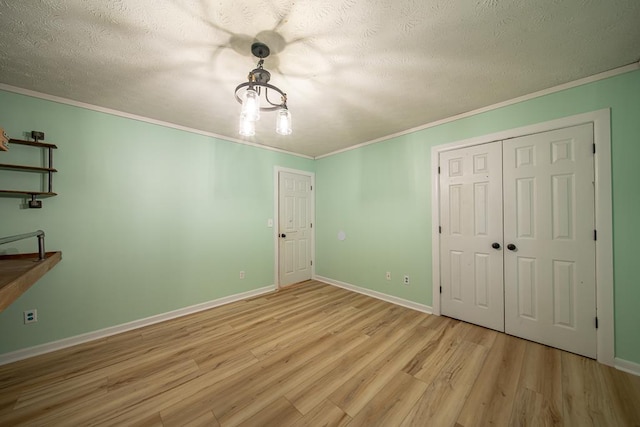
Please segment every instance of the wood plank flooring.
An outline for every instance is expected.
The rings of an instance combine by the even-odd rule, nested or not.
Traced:
[[[542,426],[640,426],[640,379],[585,358],[445,317],[431,316],[317,282],[311,281],[276,293],[228,305],[0,367],[0,425],[71,425],[220,426]]]

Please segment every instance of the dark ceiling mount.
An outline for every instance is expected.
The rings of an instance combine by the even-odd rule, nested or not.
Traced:
[[[251,49],[252,54],[257,57],[263,59],[269,56],[270,54],[270,50],[268,46],[264,44],[259,42],[256,42],[252,44]]]

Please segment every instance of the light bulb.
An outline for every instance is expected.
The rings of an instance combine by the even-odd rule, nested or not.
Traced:
[[[276,123],[276,133],[283,135],[289,135],[292,133],[291,120],[291,115],[288,109],[284,108],[278,110],[277,114]]]
[[[242,109],[241,113],[246,116],[247,120],[254,121],[259,120],[260,116],[260,99],[258,93],[253,89],[247,89],[243,95]]]
[[[244,114],[241,114],[240,117],[239,127],[239,131],[240,135],[245,136],[254,136],[255,134],[255,121],[249,120],[247,118]]]

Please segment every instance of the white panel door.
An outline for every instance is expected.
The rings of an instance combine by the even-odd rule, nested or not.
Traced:
[[[504,211],[505,331],[510,334],[590,357],[595,358],[597,341],[595,325],[596,309],[594,214],[594,164],[592,123],[513,139],[503,142]]]
[[[441,312],[445,315],[504,332],[503,254],[502,249],[502,164],[501,141],[477,146],[440,153],[440,207],[441,235],[440,239],[441,281]]]
[[[311,279],[312,272],[311,265],[312,260],[311,255],[311,176],[287,172],[279,172],[279,179],[279,285],[285,286]]]

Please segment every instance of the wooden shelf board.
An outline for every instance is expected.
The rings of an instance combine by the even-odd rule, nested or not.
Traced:
[[[31,141],[16,139],[10,139],[8,144],[26,145],[44,148],[50,148],[57,149],[57,146],[53,144],[39,142]]]
[[[46,173],[47,172],[57,172],[57,170],[53,168],[41,167],[30,166],[22,165],[4,164],[0,164],[0,169],[4,169],[18,171],[42,172]]]
[[[47,252],[44,260],[38,260],[38,254],[4,255],[0,256],[0,311],[2,311],[12,303],[25,292],[37,281],[56,265],[62,259],[62,252]]]
[[[52,197],[57,195],[57,193],[49,192],[30,191],[18,190],[0,190],[0,196],[22,198],[34,195],[39,198],[43,198]]]

